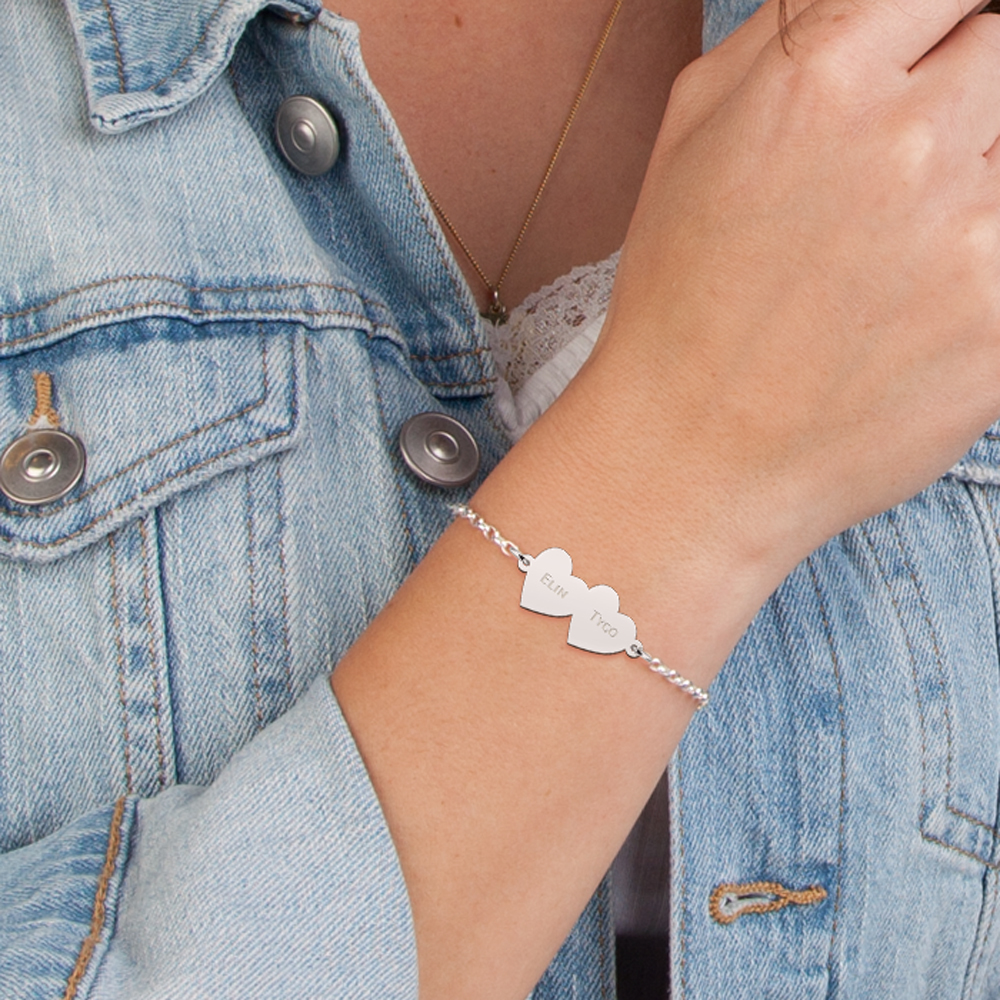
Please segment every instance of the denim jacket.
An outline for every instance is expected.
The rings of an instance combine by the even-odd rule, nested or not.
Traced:
[[[392,119],[364,70],[355,27],[308,0],[27,0],[1,0],[0,76],[5,132],[0,164],[0,449],[46,417],[84,445],[84,478],[65,496],[35,507],[0,498],[0,990],[2,998],[415,997],[416,959],[406,891],[381,810],[325,677],[449,521],[445,504],[472,492],[427,486],[407,472],[395,440],[408,417],[436,409],[462,420],[479,442],[485,476],[509,446],[493,407],[494,370],[470,294],[434,218]],[[999,892],[1000,695],[996,603],[1000,435],[985,436],[956,472],[905,506],[838,537],[796,571],[763,610],[716,683],[711,708],[698,715],[673,762],[672,972],[674,997],[994,997],[1000,988],[993,924]],[[614,995],[605,890],[600,890],[533,995],[537,999]],[[343,149],[330,174],[306,177],[283,160],[273,141],[276,108],[295,93],[317,98],[336,118]],[[715,0],[706,7],[706,43],[718,41],[753,5]]]

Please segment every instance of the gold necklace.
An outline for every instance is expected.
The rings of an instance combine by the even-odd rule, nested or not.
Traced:
[[[585,74],[562,128],[539,185],[515,240],[495,283],[491,282],[448,216],[427,186],[423,185],[425,193],[441,221],[452,236],[485,286],[489,295],[489,302],[484,317],[499,325],[507,321],[508,311],[500,296],[500,291],[523,241],[559,157],[624,0],[615,0]]]

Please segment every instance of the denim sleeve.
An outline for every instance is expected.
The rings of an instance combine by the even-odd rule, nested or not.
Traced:
[[[123,799],[114,807],[90,814],[35,844],[0,857],[0,994],[5,1000],[71,998],[118,1000],[211,997],[287,997],[416,998],[416,953],[407,894],[391,838],[363,764],[325,676],[317,680],[293,709],[254,739],[207,789],[179,785],[149,800]]]

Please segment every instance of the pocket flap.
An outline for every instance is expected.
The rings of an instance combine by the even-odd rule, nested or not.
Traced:
[[[31,508],[0,496],[0,554],[40,562],[76,551],[172,496],[222,472],[290,447],[298,421],[298,353],[295,334],[287,327],[246,322],[193,325],[182,320],[152,318],[86,331],[51,347],[12,357],[0,363],[0,447],[5,448],[25,432],[36,406],[34,373],[48,373],[60,428],[77,437],[86,449],[86,469],[82,481],[67,495],[51,503]]]

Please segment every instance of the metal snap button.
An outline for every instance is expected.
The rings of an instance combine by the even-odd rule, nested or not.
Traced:
[[[317,176],[327,173],[333,166],[339,156],[340,146],[339,130],[332,116],[324,106],[313,98],[299,95],[287,98],[280,106],[276,115],[275,130],[277,144],[284,157],[293,168],[309,176]]]
[[[480,454],[477,443],[466,427],[458,421],[442,413],[431,412],[419,414],[407,421],[401,429],[399,437],[400,452],[408,468],[424,482],[445,488],[462,486],[471,481],[479,470]]]
[[[9,500],[26,505],[39,505],[54,501],[65,495],[79,483],[85,470],[86,454],[83,444],[74,436],[55,429],[30,430],[10,444],[0,457],[0,490]]]

